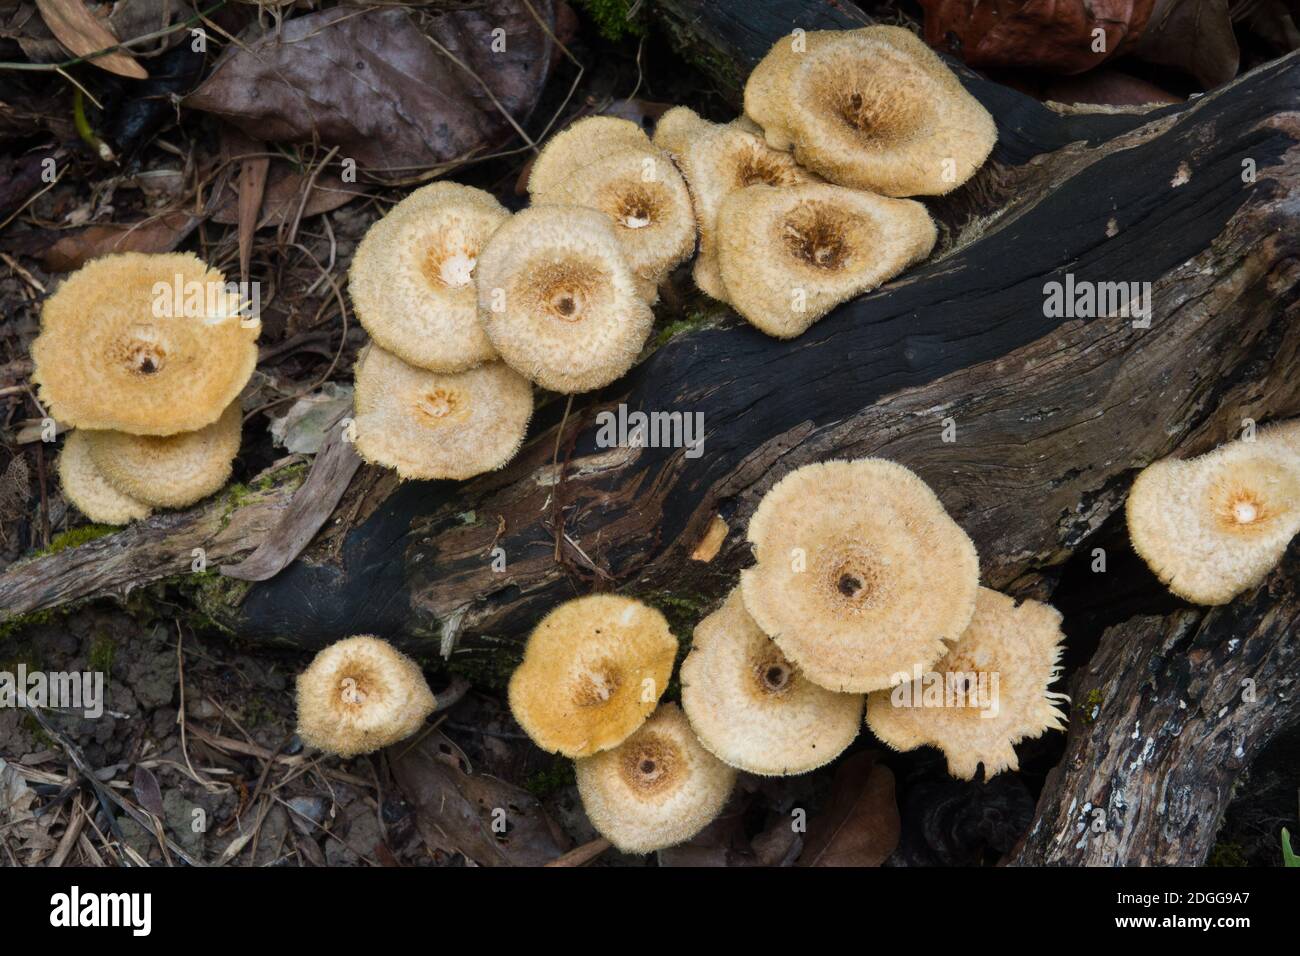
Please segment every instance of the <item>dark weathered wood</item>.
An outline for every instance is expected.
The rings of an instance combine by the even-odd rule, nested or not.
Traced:
[[[1264,586],[1223,608],[1182,610],[1165,617],[1142,616],[1108,628],[1094,657],[1071,679],[1072,715],[1066,756],[1048,777],[1032,826],[1010,861],[1013,865],[1199,865],[1205,861],[1237,778],[1277,732],[1300,717],[1300,548],[1299,541]]]

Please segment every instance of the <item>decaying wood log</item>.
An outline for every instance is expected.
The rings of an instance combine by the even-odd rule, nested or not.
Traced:
[[[326,525],[301,557],[267,581],[249,584],[208,574],[225,622],[244,636],[312,647],[362,630],[501,673],[536,617],[572,594],[603,588],[703,608],[727,592],[748,557],[743,528],[761,495],[787,470],[825,458],[879,455],[907,464],[926,479],[980,548],[984,584],[1015,592],[1045,585],[1042,571],[1061,565],[1117,511],[1138,468],[1165,455],[1196,453],[1234,436],[1246,418],[1264,421],[1300,414],[1298,291],[1300,284],[1300,55],[1291,55],[1190,103],[1143,113],[1059,113],[962,69],[963,80],[999,121],[999,144],[987,168],[957,193],[929,203],[944,236],[937,256],[897,281],[841,307],[793,343],[769,339],[723,312],[661,343],[623,381],[578,401],[560,439],[563,465],[552,467],[560,404],[540,408],[533,438],[510,467],[467,483],[398,483],[390,473],[362,466]],[[1295,554],[1266,587],[1223,609],[1126,620],[1109,629],[1095,658],[1075,679],[1076,702],[1101,698],[1096,716],[1074,721],[1069,754],[1045,791],[1017,862],[1192,862],[1204,856],[1231,777],[1296,710],[1285,668],[1295,669]],[[282,467],[186,513],[158,516],[109,537],[15,565],[0,576],[0,621],[191,571],[193,548],[203,548],[210,568],[240,560],[264,542],[282,516],[302,476]],[[794,27],[845,25],[845,12],[826,0],[778,0],[758,10],[741,0],[658,0],[657,13],[707,46],[706,62],[746,71],[776,37]],[[703,415],[704,449],[606,447],[598,441],[600,414],[619,409]],[[1150,284],[1150,322],[1123,315],[1057,315],[1044,308],[1049,282]],[[1106,832],[1085,837],[1076,830],[1086,803],[1105,810]],[[1239,693],[1246,678],[1256,681],[1258,701],[1247,707]]]
[[[1299,541],[1264,586],[1225,607],[1180,610],[1166,617],[1140,616],[1107,629],[1093,658],[1069,682],[1074,704],[1066,754],[1046,782],[1034,822],[1011,861],[1014,865],[1198,865],[1205,861],[1237,778],[1278,731],[1300,718],[1300,545]]]

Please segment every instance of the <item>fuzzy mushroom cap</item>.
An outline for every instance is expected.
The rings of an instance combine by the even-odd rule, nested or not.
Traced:
[[[1259,584],[1277,564],[1293,536],[1300,530],[1300,457],[1283,442],[1265,440],[1270,432],[1263,432],[1255,442],[1237,441],[1190,460],[1164,459],[1144,468],[1135,481],[1127,501],[1127,522],[1132,545],[1162,581],[1178,596],[1197,604],[1214,605],[1227,603],[1235,596]]]
[[[942,657],[967,626],[974,609],[979,574],[977,552],[969,537],[948,515],[930,488],[906,467],[882,459],[863,459],[810,464],[787,475],[765,495],[750,521],[747,534],[758,563],[742,572],[741,587],[746,610],[809,680],[833,691],[860,693],[893,686],[916,666],[927,667]]]
[[[355,448],[364,460],[396,470],[402,479],[466,479],[501,467],[515,456],[524,439],[533,409],[532,387],[526,379],[501,362],[489,362],[458,373],[439,373],[415,367],[371,344],[358,362],[355,374]]]
[[[216,421],[245,386],[256,364],[259,323],[239,314],[239,295],[224,293],[225,276],[193,255],[127,253],[95,259],[70,276],[43,305],[41,332],[30,348],[41,398],[60,421],[81,428],[123,431],[134,434],[164,435],[197,430]],[[202,291],[201,315],[187,315],[183,297],[181,313],[160,317],[154,313],[173,306],[178,278],[182,289]],[[205,309],[210,300],[214,308],[210,315]]]
[[[717,265],[728,303],[761,331],[779,338],[794,338],[839,304],[880,285],[928,255],[937,239],[936,227],[922,204],[909,200],[893,199],[822,183],[807,183],[789,187],[751,186],[731,192],[721,201],[716,224]]]
[[[1028,599],[1018,606],[1011,597],[980,587],[974,617],[956,645],[922,677],[890,690],[879,690],[868,696],[867,723],[874,734],[889,747],[903,751],[930,744],[944,751],[951,776],[971,780],[982,762],[986,779],[1005,770],[1019,769],[1014,744],[1064,727],[1066,718],[1057,702],[1069,700],[1066,695],[1048,690],[1059,675],[1062,650],[1061,615],[1051,606]]]
[[[832,761],[855,739],[862,722],[863,696],[835,693],[808,681],[745,611],[739,591],[734,589],[720,608],[697,625],[691,650],[681,667],[682,706],[702,744],[726,764],[751,773],[773,776],[805,773]]]
[[[684,713],[674,704],[665,704],[635,733],[616,748],[575,762],[576,781],[585,811],[596,830],[622,852],[644,854],[687,841],[715,819],[724,806],[733,788],[736,772],[707,751],[697,739]]]
[[[124,494],[111,485],[95,465],[91,457],[90,442],[86,433],[76,429],[67,435],[57,465],[63,496],[91,521],[104,524],[121,525],[148,517],[151,511],[149,506]]]
[[[475,273],[478,257],[489,237],[511,214],[492,196],[481,190],[449,182],[438,182],[415,191],[372,225],[357,248],[350,273],[349,288],[360,321],[376,344],[415,366],[441,372],[461,371],[497,357],[478,320]]]
[[[815,31],[804,34],[805,52],[795,52],[792,38],[782,38],[752,73],[745,89],[745,114],[763,128],[770,146],[792,149],[800,163],[834,183],[891,196],[944,195],[968,180],[984,163],[997,140],[996,125],[987,110],[965,90],[958,78],[923,41],[902,27],[879,26],[850,31]]]
[[[799,166],[787,152],[772,149],[748,122],[738,121],[724,125],[709,123],[685,107],[677,107],[665,114],[656,130],[655,142],[671,152],[686,179],[692,199],[700,236],[699,250],[694,267],[694,277],[698,287],[713,298],[726,301],[726,290],[718,270],[716,237],[718,212],[725,196],[752,185],[783,187],[818,181],[818,177]]]
[[[93,463],[106,480],[122,493],[152,507],[182,508],[201,500],[221,489],[230,478],[233,460],[239,451],[242,425],[242,409],[238,401],[232,403],[217,421],[197,431],[165,436],[143,436],[111,431],[86,431],[85,436]]]
[[[518,723],[540,748],[572,757],[585,757],[621,744],[649,717],[670,679],[678,645],[662,613],[635,600],[615,595],[591,595],[562,603],[543,618],[530,636],[523,659],[509,682],[509,704]]]
[[[403,740],[418,730],[435,707],[435,698],[416,663],[383,640],[368,634],[344,639],[324,648],[297,679],[298,735],[306,745],[347,758],[368,753]]]
[[[657,286],[672,268],[692,254],[695,247],[696,223],[686,182],[666,154],[651,148],[621,150],[576,169],[568,178],[551,189],[533,194],[534,203],[580,206],[599,210],[611,218],[626,260],[635,275],[643,298],[655,299]]]
[[[527,186],[529,193],[535,196],[559,186],[578,169],[613,153],[628,149],[647,149],[651,146],[649,138],[638,124],[626,119],[604,115],[585,117],[550,138],[532,165]]]
[[[609,217],[594,209],[550,205],[526,208],[501,227],[484,249],[479,265],[479,310],[487,335],[503,359],[526,377],[550,390],[565,393],[587,392],[614,381],[632,366],[653,325],[653,313],[640,294]]]

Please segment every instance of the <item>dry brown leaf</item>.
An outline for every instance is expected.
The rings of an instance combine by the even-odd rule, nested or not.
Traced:
[[[51,272],[69,272],[79,268],[89,260],[113,253],[132,251],[153,253],[171,251],[188,235],[199,218],[182,212],[172,212],[135,224],[128,225],[112,224],[94,225],[59,239],[42,256],[44,267]]]
[[[218,114],[248,134],[268,142],[318,143],[339,147],[339,158],[352,160],[375,176],[408,177],[485,152],[504,143],[515,131],[508,116],[523,124],[538,99],[554,54],[548,33],[523,0],[489,0],[482,7],[452,10],[431,18],[410,9],[393,7],[362,10],[338,7],[294,18],[255,40],[227,47],[210,76],[186,101],[190,107]],[[555,21],[551,1],[530,3],[548,27]]]
[[[900,835],[900,818],[895,798],[894,777],[889,768],[877,762],[877,753],[864,750],[849,757],[836,769],[830,800],[822,814],[810,821],[803,850],[797,862],[799,866],[837,867],[842,866],[875,867],[884,862],[896,848]]]
[[[82,0],[36,0],[37,6],[45,23],[60,43],[76,56],[81,57],[118,45],[120,41],[88,11]],[[147,79],[149,74],[139,63],[126,52],[116,51],[88,60],[91,64],[114,74],[133,79]]]
[[[457,851],[481,866],[541,866],[564,855],[540,802],[526,791],[489,775],[468,772],[454,757],[456,746],[436,730],[413,744],[408,739],[389,748],[387,752],[394,778],[407,801],[415,808],[417,828],[429,850]]]
[[[260,215],[256,222],[257,229],[280,225],[286,218],[290,220],[297,215],[301,204],[303,220],[336,209],[356,198],[368,195],[358,184],[344,183],[336,170],[324,169],[317,174],[311,191],[304,205],[301,194],[311,177],[310,173],[297,171],[286,165],[277,163],[270,167],[260,203]],[[239,203],[241,195],[232,182],[214,208],[211,218],[213,222],[226,225],[241,223]]]

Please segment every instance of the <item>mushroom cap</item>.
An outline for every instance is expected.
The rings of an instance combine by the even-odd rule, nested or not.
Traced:
[[[639,293],[609,217],[595,210],[566,206],[535,206],[519,212],[496,232],[484,250],[479,263],[479,309],[485,330],[501,357],[513,368],[545,388],[566,394],[601,388],[626,372],[636,359],[653,325],[653,313]]]
[[[517,722],[542,750],[582,758],[619,745],[652,713],[671,676],[678,645],[662,613],[633,599],[607,593],[572,599],[554,608],[537,625],[527,642],[523,659],[509,682],[509,704]]]
[[[985,162],[997,140],[997,129],[991,115],[965,88],[940,57],[911,32],[900,27],[877,26],[851,31],[813,31],[804,35],[805,51],[795,52],[791,40],[782,38],[752,72],[745,90],[745,114],[764,128],[770,146],[792,149],[799,162],[834,183],[891,196],[943,195],[967,181]]]
[[[748,122],[736,121],[725,125],[708,123],[683,106],[666,112],[656,131],[655,142],[660,144],[665,121],[670,121],[663,140],[673,143],[670,149],[689,186],[700,235],[699,251],[694,264],[694,277],[698,287],[713,298],[725,301],[727,293],[718,270],[716,233],[718,212],[724,198],[737,190],[754,185],[784,187],[819,181],[818,177],[799,166],[787,152],[772,149]],[[677,114],[689,114],[690,119]]]
[[[413,366],[372,344],[359,359],[355,373],[355,448],[364,460],[396,470],[402,479],[466,479],[501,467],[515,456],[524,439],[533,409],[532,387],[526,379],[501,362],[490,362],[456,373],[439,373]]]
[[[728,302],[746,319],[767,334],[780,338],[796,337],[840,303],[880,285],[930,254],[937,237],[936,227],[922,204],[910,200],[893,199],[823,183],[805,183],[788,187],[750,186],[730,192],[721,200],[716,223],[717,264]]]
[[[64,497],[91,521],[104,524],[121,525],[148,517],[151,511],[149,506],[122,493],[112,486],[98,469],[91,458],[90,443],[86,433],[75,429],[65,437],[63,448],[58,460],[57,468]]]
[[[672,703],[661,705],[651,718],[617,748],[575,761],[576,784],[588,817],[596,830],[622,852],[644,854],[687,841],[715,819],[726,803],[735,782],[736,771],[709,753],[696,737],[684,713]]]
[[[497,357],[478,320],[475,266],[484,243],[510,214],[490,193],[451,182],[437,182],[413,192],[372,225],[358,245],[349,275],[349,289],[360,321],[376,344],[413,365],[441,372],[459,372]]]
[[[1133,547],[1168,588],[1182,598],[1203,605],[1225,604],[1237,595],[1259,584],[1278,562],[1291,539],[1300,528],[1300,457],[1282,441],[1269,441],[1264,431],[1255,442],[1235,441],[1191,460],[1163,459],[1145,468],[1134,482],[1127,501],[1127,523]]]
[[[953,648],[929,670],[930,677],[916,678],[891,690],[879,690],[868,695],[867,724],[880,740],[896,750],[910,750],[922,745],[933,745],[944,751],[951,776],[971,780],[982,762],[986,779],[1002,771],[1019,769],[1014,744],[1049,730],[1063,729],[1066,719],[1057,702],[1069,699],[1047,689],[1059,677],[1063,638],[1060,613],[1049,605],[1028,599],[1018,606],[1011,597],[980,587],[971,623]]]
[[[675,160],[685,148],[695,137],[709,133],[717,125],[701,118],[694,110],[684,106],[675,106],[661,115],[656,124],[652,140],[655,146],[672,154]]]
[[[574,205],[598,210],[610,217],[627,262],[643,290],[649,290],[653,299],[656,287],[669,271],[695,251],[696,222],[687,185],[667,154],[653,148],[622,149],[576,169],[562,183],[533,195],[535,204]]]
[[[418,665],[385,641],[369,634],[345,638],[321,650],[297,679],[298,735],[306,745],[347,758],[374,751],[404,739],[418,730],[435,707],[435,699]]]
[[[646,150],[650,145],[650,139],[636,122],[613,116],[597,115],[580,119],[550,138],[534,161],[529,176],[527,187],[531,195],[548,191],[562,183],[576,170],[611,153],[629,148]]]
[[[96,468],[108,482],[125,495],[152,507],[171,508],[186,507],[218,491],[230,478],[233,460],[239,451],[242,426],[242,410],[238,401],[233,401],[217,421],[197,431],[165,436],[145,436],[113,431],[89,431],[85,433],[90,456]]]
[[[695,629],[692,649],[680,667],[682,706],[702,744],[726,764],[751,773],[773,776],[805,773],[832,761],[856,738],[862,722],[863,695],[834,693],[807,680],[746,612],[738,589],[732,591],[720,608],[702,620]]]
[[[151,254],[126,253],[93,260],[71,275],[43,305],[41,332],[30,347],[41,397],[60,421],[80,428],[123,431],[135,434],[164,435],[197,430],[215,421],[238,396],[256,366],[259,323],[239,316],[239,296],[223,292],[226,277],[190,253]],[[215,303],[216,315],[157,317],[154,306],[172,302],[178,279],[184,289],[200,289]]]
[[[742,572],[741,588],[745,609],[810,681],[834,691],[861,693],[895,685],[917,665],[925,668],[942,657],[966,627],[974,610],[979,571],[975,547],[923,480],[906,468],[888,460],[867,459],[809,464],[786,475],[764,497],[750,521],[747,534],[758,563]]]

